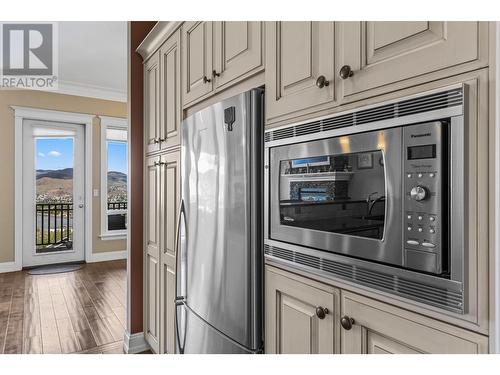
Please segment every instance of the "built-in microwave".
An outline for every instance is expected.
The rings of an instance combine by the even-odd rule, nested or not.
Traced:
[[[380,286],[417,299],[426,294],[422,286],[426,283],[445,289],[442,300],[430,302],[455,311],[464,311],[463,285],[464,247],[463,209],[464,205],[464,126],[463,105],[464,87],[435,92],[303,123],[266,131],[265,164],[265,194],[266,214],[265,233],[266,255],[329,272],[324,265],[329,258],[351,268],[329,267],[330,272],[366,284],[374,280],[375,287]],[[450,302],[448,288],[459,291],[460,296]],[[405,280],[418,282],[423,285],[405,285]],[[384,274],[389,281],[381,280]],[[411,289],[420,287],[420,292]]]

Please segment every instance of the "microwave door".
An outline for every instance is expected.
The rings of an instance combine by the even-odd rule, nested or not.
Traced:
[[[402,134],[400,128],[389,129],[270,148],[270,237],[276,240],[395,265],[402,265],[402,190],[401,186],[402,161],[401,146]]]

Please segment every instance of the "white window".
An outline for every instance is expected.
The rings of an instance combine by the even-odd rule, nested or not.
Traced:
[[[127,119],[107,117],[101,117],[101,235],[101,239],[125,239],[127,232],[128,192],[128,153],[127,130]]]

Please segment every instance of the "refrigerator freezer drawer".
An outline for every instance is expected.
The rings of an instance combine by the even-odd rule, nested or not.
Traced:
[[[246,348],[232,340],[208,324],[188,308],[184,305],[177,306],[176,343],[176,353],[185,354],[255,354],[258,352]]]

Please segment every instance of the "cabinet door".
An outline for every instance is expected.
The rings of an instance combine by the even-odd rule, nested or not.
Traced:
[[[214,71],[220,76],[214,76],[214,83],[216,88],[235,83],[235,81],[250,73],[254,73],[263,67],[263,22],[234,21],[230,22],[222,21],[224,22],[214,22]]]
[[[180,195],[180,152],[173,152],[162,156],[161,179],[161,240],[160,262],[161,264],[160,287],[160,324],[161,328],[160,341],[160,352],[173,354],[175,351],[175,287],[176,251],[175,247],[176,241],[176,234]]]
[[[160,176],[159,157],[151,157],[146,160],[145,193],[145,229],[144,227],[145,241],[144,278],[144,297],[145,301],[144,322],[145,337],[154,352],[158,353],[159,349],[159,291],[160,271],[159,267],[160,255],[160,207],[159,203],[160,183]]]
[[[266,295],[265,308],[266,336],[265,343],[266,353],[281,354],[325,354],[338,352],[339,344],[338,336],[339,292],[335,289],[327,286],[323,289],[317,284],[309,285],[296,279],[291,278],[281,273],[277,273],[266,266]],[[317,316],[316,308],[328,309],[328,313],[321,319]]]
[[[164,149],[179,145],[180,141],[180,126],[182,119],[182,113],[180,75],[181,70],[180,67],[180,30],[178,30],[160,47],[160,65],[161,69],[160,84],[160,136],[161,148]]]
[[[279,116],[294,114],[300,110],[302,114],[316,111],[320,105],[331,104],[334,100],[335,73],[334,58],[334,22],[269,22],[266,26],[266,87],[267,91],[266,100],[266,111],[268,119],[272,120]],[[329,84],[321,88],[317,86],[317,80],[322,75]]]
[[[389,84],[399,83],[398,89],[412,84],[411,82],[403,83],[401,81],[444,69],[478,61],[484,57],[484,53],[487,48],[487,25],[479,22],[443,22],[439,21],[397,22],[377,21],[379,22],[337,22],[337,73],[345,65],[350,66],[353,73],[351,77],[339,81],[339,97],[345,100],[359,99],[363,97],[376,95],[396,89]],[[464,69],[471,70],[480,66],[464,66]],[[376,92],[367,90],[379,88]],[[355,94],[360,94],[353,98],[349,98]],[[485,65],[488,59],[484,59]],[[451,73],[456,74],[461,71]]]
[[[159,64],[159,56],[156,52],[144,65],[144,112],[145,146],[146,152],[149,153],[159,150],[159,140],[160,136],[159,131],[159,77],[160,73]]]
[[[184,95],[183,100],[184,105],[194,101],[199,98],[212,91],[213,86],[212,75],[212,22],[195,22],[185,22],[182,27],[182,36],[183,62],[182,66],[184,67],[183,78]]]
[[[361,354],[369,353],[396,354],[423,353],[446,354],[461,353],[465,354],[486,353],[488,349],[488,338],[432,319],[351,293],[342,291],[342,315],[354,319],[354,323],[350,329],[341,328],[342,353],[348,354],[352,353]]]

